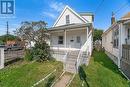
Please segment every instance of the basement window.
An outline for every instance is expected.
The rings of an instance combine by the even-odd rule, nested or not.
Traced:
[[[58,44],[63,44],[63,36],[59,36],[58,39]]]

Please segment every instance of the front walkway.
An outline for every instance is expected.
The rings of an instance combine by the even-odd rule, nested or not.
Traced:
[[[52,87],[66,87],[67,83],[68,84],[72,77],[72,75],[65,75],[61,77],[60,80]]]

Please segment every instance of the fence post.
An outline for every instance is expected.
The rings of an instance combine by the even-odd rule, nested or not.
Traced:
[[[0,69],[4,68],[4,48],[0,48]]]

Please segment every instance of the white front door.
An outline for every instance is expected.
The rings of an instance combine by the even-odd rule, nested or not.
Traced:
[[[71,48],[75,48],[75,36],[71,36],[70,39],[70,44],[69,44]]]
[[[81,37],[79,36],[74,35],[76,36],[71,36],[70,39],[70,47],[73,48],[81,48]]]

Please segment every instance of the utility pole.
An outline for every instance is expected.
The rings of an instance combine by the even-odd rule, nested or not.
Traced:
[[[8,20],[7,23],[7,37],[9,34],[9,29]]]
[[[8,40],[9,30],[9,25],[7,20],[6,25],[7,29],[6,34],[6,44]]]

